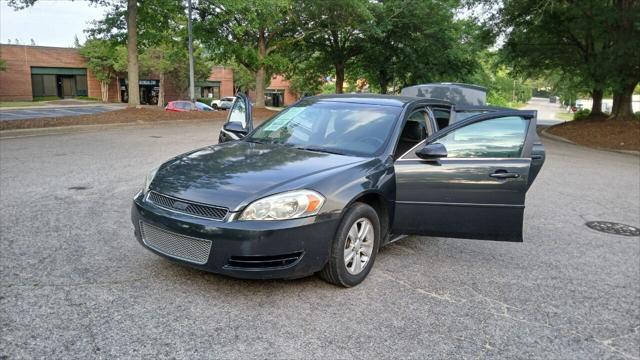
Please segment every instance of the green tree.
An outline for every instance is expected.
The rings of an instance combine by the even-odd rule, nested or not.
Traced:
[[[373,17],[369,7],[369,0],[297,0],[295,4],[296,23],[298,27],[298,32],[301,42],[294,45],[304,52],[304,57],[314,59],[316,64],[328,64],[332,65],[335,76],[335,85],[336,93],[342,93],[347,66],[352,64],[353,60],[364,52],[364,44],[365,32],[372,25]]]
[[[255,90],[256,81],[254,75],[244,66],[232,61],[226,65],[231,68],[233,72],[234,89],[234,93],[241,92],[245,92]]]
[[[101,98],[103,102],[109,102],[109,86],[115,74],[126,69],[126,61],[122,57],[124,53],[121,46],[111,41],[100,39],[88,39],[79,51],[81,55],[87,59],[87,66],[96,78],[101,84]]]
[[[161,107],[165,106],[166,85],[165,79],[172,78],[172,83],[177,89],[179,93],[183,94],[187,92],[189,85],[189,74],[188,49],[182,45],[185,41],[178,41],[174,42],[166,42],[157,46],[148,48],[140,54],[140,74],[157,75],[160,81],[157,107]],[[194,77],[196,81],[203,80],[209,76],[211,69],[210,63],[204,59],[203,52],[201,47],[196,46],[194,49]]]
[[[531,85],[526,84],[525,79],[519,77],[501,61],[500,54],[494,51],[485,50],[477,52],[475,56],[479,63],[479,66],[473,74],[463,81],[483,86],[487,88],[487,101],[490,105],[511,107],[528,101],[531,97]]]
[[[362,76],[366,77],[374,87],[382,93],[386,93],[391,83],[403,86],[435,81],[449,81],[460,80],[473,74],[479,66],[476,53],[487,47],[491,39],[482,28],[466,20],[456,20],[455,15],[460,3],[454,0],[431,1],[413,0],[385,0],[370,2],[369,8],[374,17],[365,32],[363,53],[357,60]]]
[[[264,96],[265,84],[271,73],[282,71],[286,63],[282,53],[285,44],[292,39],[293,34],[289,16],[291,5],[290,0],[258,0],[252,1],[234,0],[199,1],[196,7],[197,20],[194,26],[194,32],[211,55],[220,63],[234,62],[243,66],[254,76],[256,93],[255,106],[259,108],[265,106]]]
[[[635,88],[640,82],[640,1],[634,0],[612,0],[614,10],[609,12],[612,16],[605,19],[604,25],[612,39],[612,49],[607,53],[611,66],[607,67],[613,70],[609,77],[609,83],[613,92],[613,105],[611,115],[611,119],[631,120],[636,119],[632,107],[632,98]]]
[[[166,85],[165,83],[166,75],[180,67],[182,61],[184,61],[184,49],[177,47],[170,43],[165,43],[158,46],[146,49],[140,56],[140,67],[142,73],[155,73],[159,76],[160,83],[157,106],[162,107],[164,106],[166,90]]]
[[[80,41],[77,35],[74,35],[74,48],[81,48],[83,46]]]
[[[631,114],[631,96],[633,89],[640,79],[640,57],[637,52],[640,47],[640,28],[637,24],[640,20],[640,2],[631,0],[586,0],[582,1],[560,0],[549,0],[542,3],[536,0],[523,0],[511,1],[489,0],[480,2],[494,6],[489,8],[498,9],[493,19],[497,19],[495,24],[505,38],[503,50],[505,56],[515,69],[526,76],[542,74],[551,71],[560,71],[567,75],[579,79],[584,86],[589,88],[593,99],[592,116],[602,115],[602,97],[607,88],[614,89],[614,107],[613,118],[628,118]]]

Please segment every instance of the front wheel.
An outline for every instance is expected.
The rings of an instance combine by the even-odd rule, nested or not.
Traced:
[[[380,244],[380,223],[376,211],[368,205],[363,203],[356,203],[348,208],[333,241],[329,260],[318,276],[330,283],[345,287],[351,287],[357,285],[364,280],[372,268]]]

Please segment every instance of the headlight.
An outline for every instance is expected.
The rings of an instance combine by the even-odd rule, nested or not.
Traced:
[[[296,190],[270,196],[256,201],[247,206],[240,216],[238,220],[279,220],[299,218],[317,214],[326,199],[317,192],[309,190]]]
[[[154,168],[154,169],[150,171],[148,175],[146,176],[144,185],[143,192],[145,194],[148,192],[150,185],[158,170],[158,168]]]

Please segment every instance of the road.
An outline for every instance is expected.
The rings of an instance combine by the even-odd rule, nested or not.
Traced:
[[[80,115],[86,115],[110,111],[121,109],[127,106],[125,104],[99,104],[95,105],[68,106],[53,106],[31,107],[15,109],[0,109],[0,121],[6,121],[28,119],[36,118],[53,117],[73,116]]]
[[[117,127],[106,130],[0,140],[0,289],[0,358],[169,358],[487,358],[640,359],[640,240],[636,237],[609,235],[590,230],[583,224],[590,220],[609,220],[640,226],[640,159],[634,156],[597,151],[544,139],[549,158],[527,197],[524,225],[524,244],[411,236],[383,249],[368,279],[356,288],[342,290],[313,277],[288,281],[246,281],[210,274],[176,265],[142,248],[134,238],[129,216],[131,198],[142,186],[147,171],[173,155],[216,141],[219,124],[186,123]]]
[[[563,111],[563,108],[557,103],[550,103],[548,98],[541,98],[533,97],[527,104],[523,109],[532,110],[538,110],[538,125],[554,125],[563,121],[556,119],[555,114],[558,112]]]

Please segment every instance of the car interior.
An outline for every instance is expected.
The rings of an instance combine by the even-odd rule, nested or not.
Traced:
[[[450,109],[440,108],[433,107],[432,110],[435,117],[438,128],[439,129],[441,129],[447,127],[450,123],[450,119],[451,113]]]
[[[401,133],[399,141],[394,154],[394,159],[398,158],[427,137],[427,129],[426,124],[428,120],[428,114],[425,109],[421,109],[412,113],[407,120]]]

